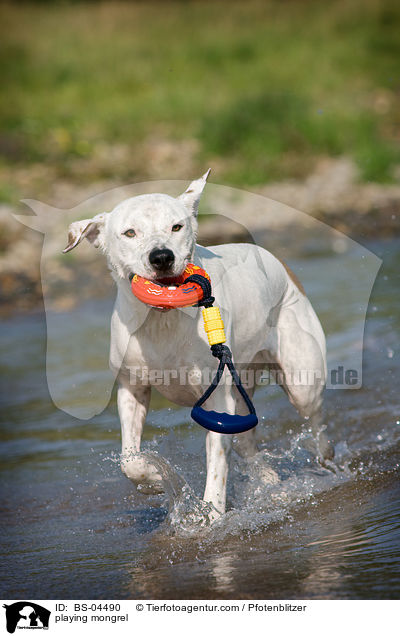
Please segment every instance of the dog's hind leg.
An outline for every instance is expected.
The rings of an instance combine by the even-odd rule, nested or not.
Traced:
[[[280,383],[287,394],[290,401],[305,420],[302,430],[309,429],[313,436],[313,448],[318,458],[322,462],[333,457],[333,450],[325,433],[321,414],[322,398],[326,376],[326,360],[325,339],[319,322],[307,298],[298,293],[297,301],[290,307],[282,308],[276,327],[276,337],[277,349],[273,357],[278,366],[280,375]]]
[[[140,453],[140,445],[142,432],[149,405],[151,388],[145,385],[130,385],[128,378],[122,376],[118,377],[119,384],[117,398],[119,416],[121,423],[122,448],[121,461],[121,470],[129,479],[135,483],[144,494],[151,494],[163,492],[161,477],[154,466],[144,457]]]
[[[254,456],[258,451],[256,440],[256,428],[254,428],[249,431],[235,435],[233,441],[233,449],[243,458],[248,458]],[[248,373],[246,369],[240,369],[238,366],[237,370],[240,376],[241,382],[249,396],[252,399],[255,387],[254,382],[250,382],[248,378],[252,377],[250,373]],[[248,409],[242,397],[235,388],[235,414],[240,415],[248,415]]]
[[[303,424],[302,428],[303,432],[311,433],[312,438],[306,441],[304,445],[306,448],[316,455],[320,463],[324,464],[326,460],[332,460],[334,457],[334,449],[325,431],[327,426],[323,422],[322,408],[320,408],[310,416]]]
[[[233,447],[240,457],[245,458],[249,458],[255,455],[258,451],[256,440],[256,428],[254,428],[249,431],[235,435],[233,443]],[[236,413],[240,415],[246,415],[249,411],[238,407]]]
[[[235,435],[233,442],[233,447],[240,457],[247,460],[249,466],[258,461],[256,456],[259,452],[256,440],[256,427],[255,427],[249,431]],[[278,482],[279,478],[276,472],[264,461],[258,465],[258,478],[265,484],[274,484]],[[241,396],[237,394],[236,399],[236,414],[241,415],[245,415],[248,413],[248,409]],[[246,389],[250,397],[252,398],[254,393],[254,386],[250,387],[246,384]]]

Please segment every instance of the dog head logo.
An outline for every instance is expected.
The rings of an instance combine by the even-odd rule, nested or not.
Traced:
[[[311,285],[328,292],[326,307],[319,311],[328,339],[328,388],[359,388],[362,383],[362,354],[365,318],[372,287],[381,263],[380,259],[358,243],[322,222],[286,205],[260,195],[214,184],[205,185],[207,174],[189,185],[178,181],[148,182],[114,189],[99,194],[70,209],[57,209],[35,200],[24,200],[35,215],[15,217],[21,222],[44,235],[41,263],[41,278],[47,325],[47,377],[50,394],[56,407],[80,419],[88,419],[102,412],[110,400],[114,379],[109,370],[109,334],[112,305],[86,306],[84,315],[54,302],[58,299],[77,301],[84,300],[87,280],[92,288],[97,283],[99,296],[110,280],[106,256],[114,278],[134,272],[145,276],[150,263],[162,269],[168,267],[174,275],[191,252],[197,233],[197,213],[200,195],[205,197],[201,212],[200,235],[207,234],[207,215],[217,215],[222,238],[229,223],[241,237],[247,232],[245,243],[260,243],[289,263],[302,253],[295,240],[289,241],[300,227],[307,236],[306,252],[310,245],[318,245],[327,252],[326,264],[320,259],[317,273],[311,259],[303,259],[300,277],[306,289]],[[352,320],[352,341],[341,348],[336,346],[334,322],[328,320],[333,301],[339,316],[341,310],[347,321]],[[128,334],[133,334],[145,323],[150,307],[138,305],[126,321]],[[243,252],[247,268],[263,268],[261,260],[253,250]],[[338,376],[349,367],[357,371],[357,383],[343,384]],[[222,284],[225,270],[221,267],[219,275],[212,278],[213,289]],[[243,263],[229,264],[229,268],[238,267],[237,281],[240,286],[240,267]],[[113,228],[114,236],[110,243],[108,234]],[[104,253],[103,257],[94,249],[97,245]],[[189,316],[192,308],[182,308]],[[69,229],[68,245],[64,246]],[[245,228],[249,224],[252,234]],[[273,245],[270,233],[277,244]]]
[[[6,611],[6,626],[9,633],[13,634],[17,628],[30,629],[48,629],[49,621],[51,612],[45,608],[35,603],[28,601],[22,601],[7,605],[3,605]]]

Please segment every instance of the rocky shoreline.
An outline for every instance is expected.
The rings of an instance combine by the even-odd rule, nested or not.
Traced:
[[[272,202],[277,202],[277,213],[268,217],[257,208],[256,200],[245,191],[210,186],[211,193],[207,200],[207,212],[200,221],[199,243],[209,245],[213,243],[254,240],[263,244],[263,236],[268,232],[268,245],[274,244],[274,238],[282,235],[295,237],[298,230],[307,226],[309,220],[317,219],[362,243],[370,239],[397,236],[399,232],[400,204],[400,185],[386,185],[371,183],[360,183],[354,163],[347,159],[321,161],[313,174],[303,181],[280,182],[250,189],[255,194],[261,195]],[[26,214],[28,208],[2,204],[0,208],[0,311],[3,316],[18,312],[32,311],[42,306],[42,285],[40,262],[43,244],[43,235],[20,223],[12,214]],[[76,302],[76,294],[70,293],[79,280],[80,298],[97,297],[111,292],[113,284],[109,276],[105,284],[103,259],[89,259],[86,250],[76,250],[73,262],[62,259],[57,241],[47,249],[47,257],[51,265],[51,274],[45,282],[60,291],[52,296],[54,310],[69,310]],[[116,187],[121,184],[108,182],[95,183],[89,188],[80,188],[73,184],[59,182],[53,184],[52,200],[63,204],[87,200],[97,192]],[[54,221],[56,234],[65,237],[66,228],[61,215]],[[223,210],[228,210],[233,221],[228,223]],[[300,210],[306,214],[295,213]]]

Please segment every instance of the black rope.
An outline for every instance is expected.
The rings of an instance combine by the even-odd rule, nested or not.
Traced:
[[[232,354],[228,346],[221,343],[211,345],[211,351],[213,356],[219,359],[219,366],[210,386],[196,403],[195,407],[201,406],[210,396],[219,384],[223,374],[225,366],[229,369],[235,385],[246,404],[248,409],[251,414],[255,414],[255,408],[251,400],[243,386],[232,360]],[[199,301],[198,306],[211,307],[216,299],[212,295],[212,291],[211,282],[206,278],[199,274],[193,274],[185,280],[185,283],[189,282],[193,282],[199,285],[203,291],[203,299]]]
[[[219,384],[223,374],[226,365],[240,394],[245,402],[250,413],[255,414],[255,408],[251,400],[243,386],[232,360],[232,354],[228,346],[221,344],[216,344],[211,346],[212,355],[219,359],[219,366],[210,386],[196,403],[195,407],[200,406],[207,400]]]
[[[224,361],[220,360],[218,368],[216,373],[209,387],[199,399],[193,407],[201,406],[210,396],[217,387],[219,382],[222,377],[225,365]]]
[[[194,274],[185,279],[185,283],[192,282],[198,284],[202,288],[203,294],[203,298],[198,302],[197,306],[211,307],[216,299],[212,295],[212,289],[210,281],[205,277],[199,274]]]
[[[255,408],[252,401],[248,395],[245,389],[242,384],[239,376],[234,365],[231,356],[226,363],[226,365],[228,368],[235,383],[236,387],[241,395],[246,404],[248,408],[250,413],[255,414]]]

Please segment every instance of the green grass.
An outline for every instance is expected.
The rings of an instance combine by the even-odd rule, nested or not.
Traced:
[[[346,155],[355,158],[365,180],[388,181],[400,159],[400,4],[395,0],[338,0],[326,3],[315,0],[224,2],[223,1],[121,3],[117,2],[8,4],[0,5],[1,41],[0,71],[2,91],[0,110],[0,152],[8,166],[43,162],[56,167],[59,174],[68,174],[70,162],[77,158],[95,158],[99,143],[128,145],[136,162],[118,170],[120,178],[141,178],[141,143],[148,137],[175,140],[198,139],[197,165],[216,163],[213,179],[241,185],[307,174],[317,157]]]

